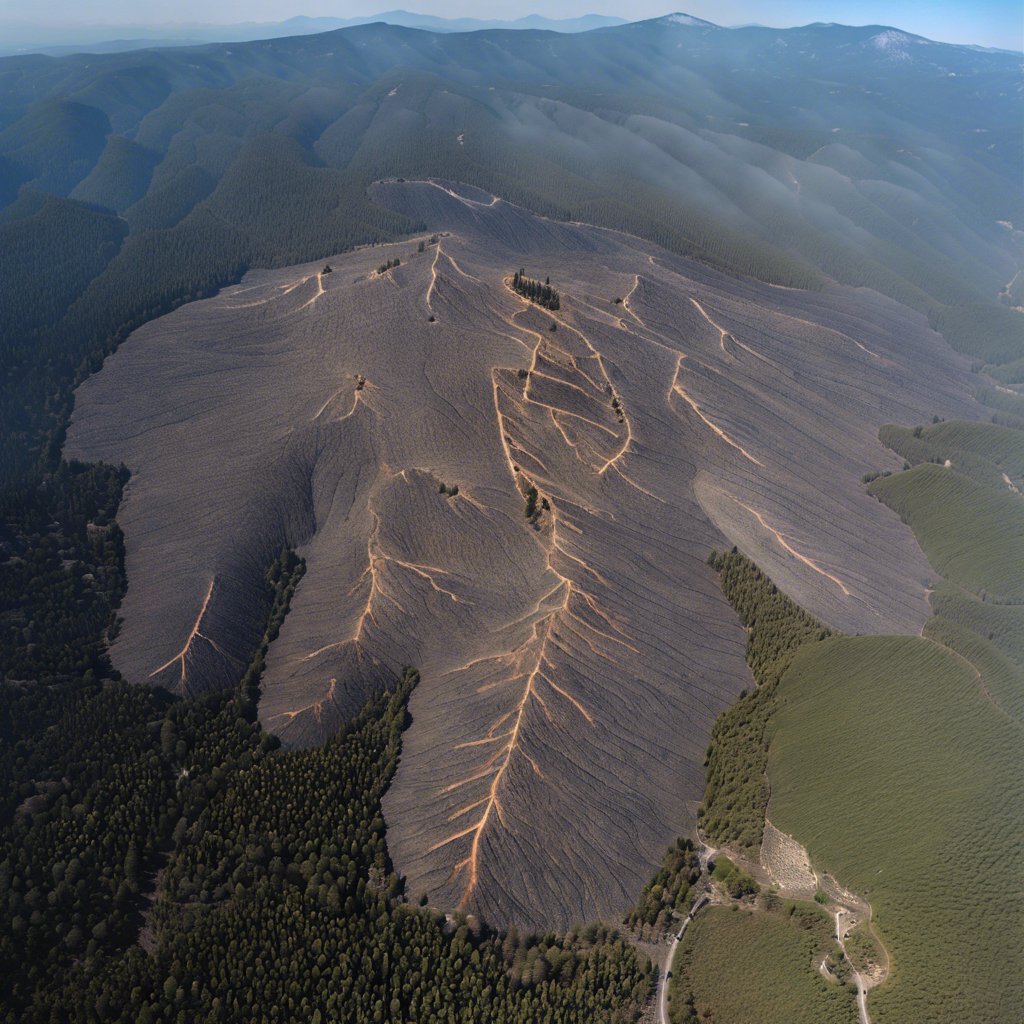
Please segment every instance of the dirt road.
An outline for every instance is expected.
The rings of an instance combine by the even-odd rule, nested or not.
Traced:
[[[669,977],[678,944],[692,918],[688,915],[684,920],[680,929],[671,942],[660,974],[657,1001],[658,1009],[658,1024],[669,1024],[668,1009],[668,993]]]
[[[839,907],[834,914],[836,926],[835,937],[847,960],[850,964],[857,989],[857,1004],[860,1024],[871,1024],[871,1019],[868,1012],[866,999],[868,988],[864,976],[854,967],[846,951],[845,940],[846,935],[842,923],[844,917],[849,916],[849,912],[844,907]]]

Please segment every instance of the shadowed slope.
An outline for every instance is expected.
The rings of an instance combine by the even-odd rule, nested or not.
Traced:
[[[447,233],[419,254],[410,242],[353,252],[321,265],[249,274],[242,284],[143,327],[81,390],[67,447],[77,457],[123,459],[133,471],[122,513],[131,582],[113,658],[123,672],[190,692],[224,685],[258,628],[249,600],[271,551],[298,544],[308,567],[268,661],[260,718],[288,744],[311,744],[332,733],[366,693],[410,662],[422,668],[401,766],[385,802],[391,851],[413,894],[534,927],[617,913],[631,901],[667,841],[689,828],[702,785],[702,756],[714,717],[748,682],[741,632],[703,560],[725,533],[814,614],[847,631],[918,630],[926,618],[928,567],[905,526],[859,487],[861,473],[893,462],[877,440],[878,425],[933,414],[971,416],[961,364],[917,316],[871,292],[837,288],[812,295],[729,278],[621,234],[546,221],[481,192],[435,182],[375,186],[375,199]],[[510,270],[522,266],[559,288],[563,308],[552,314],[522,300],[507,284]]]

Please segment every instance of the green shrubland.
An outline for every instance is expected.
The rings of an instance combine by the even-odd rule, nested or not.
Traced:
[[[980,484],[1002,491],[1012,485],[1020,488],[1024,482],[1024,432],[1008,427],[987,423],[954,420],[939,422],[930,426],[910,428],[888,425],[879,430],[880,441],[902,457],[912,466],[928,462],[943,465],[948,460],[953,468]]]
[[[673,1024],[695,1024],[707,1020],[720,1024],[855,1024],[858,1018],[854,995],[848,986],[824,977],[818,967],[827,956],[836,963],[841,954],[835,943],[831,918],[812,904],[796,904],[774,898],[767,905],[763,900],[756,910],[711,906],[700,912],[688,928],[676,955],[670,987],[670,1019]]]
[[[1024,971],[1019,958],[1007,955],[1024,941],[1022,893],[1009,880],[1024,873],[1019,835],[1024,809],[1024,729],[989,699],[973,666],[935,640],[917,637],[836,638],[802,649],[777,688],[779,705],[770,725],[769,775],[772,785],[771,820],[806,844],[813,863],[871,902],[875,926],[893,962],[889,980],[869,996],[872,1021],[926,1024],[956,1020],[995,1024],[1013,1019],[1024,991]]]
[[[738,899],[756,895],[760,890],[760,886],[751,875],[739,867],[725,855],[718,855],[715,859],[711,877],[721,885],[731,898]]]
[[[1005,602],[1024,602],[1024,576],[1019,569],[1024,563],[1024,502],[1018,494],[982,485],[952,468],[923,463],[909,471],[873,482],[868,491],[895,510],[913,530],[932,567],[945,577],[978,595]]]

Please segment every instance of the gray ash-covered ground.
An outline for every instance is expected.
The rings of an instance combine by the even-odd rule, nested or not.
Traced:
[[[738,544],[805,608],[845,632],[913,632],[925,622],[931,573],[907,526],[863,491],[861,474],[896,465],[876,437],[879,424],[974,414],[964,365],[918,315],[873,292],[836,286],[811,294],[728,277],[626,235],[545,220],[473,189],[426,182],[375,185],[376,200],[424,221],[442,236],[418,253],[417,240],[356,251],[306,266],[250,273],[241,284],[144,326],[79,390],[67,455],[126,462],[133,474],[118,518],[126,534],[129,587],[113,661],[128,678],[195,694],[236,680],[260,632],[259,582],[282,544],[297,546],[308,567],[268,661],[260,712],[263,725],[294,746],[319,742],[406,663],[421,669],[401,765],[385,803],[390,849],[414,899],[425,891],[436,906],[462,906],[494,922],[546,927],[621,913],[635,898],[667,843],[690,828],[703,785],[703,756],[713,719],[751,681],[743,657],[744,635],[705,561],[710,548]],[[520,267],[558,289],[562,308],[553,313],[520,299],[506,280]],[[538,516],[525,516],[532,487]]]

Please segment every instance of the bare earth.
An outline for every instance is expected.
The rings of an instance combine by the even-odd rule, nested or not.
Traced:
[[[144,326],[79,390],[67,455],[125,462],[133,472],[119,520],[126,534],[129,586],[113,660],[126,677],[193,694],[234,683],[260,634],[258,590],[268,560],[286,543],[298,547],[308,568],[268,662],[260,719],[288,745],[316,744],[407,662],[422,670],[399,772],[385,802],[390,849],[414,899],[426,891],[434,905],[462,906],[494,922],[546,927],[619,914],[633,901],[668,842],[690,830],[703,785],[703,753],[714,717],[751,681],[743,659],[744,635],[704,561],[711,547],[736,543],[806,608],[847,632],[918,631],[928,614],[926,589],[932,575],[909,530],[859,485],[862,473],[894,465],[876,437],[880,423],[973,414],[965,365],[917,315],[872,292],[840,287],[809,294],[727,277],[622,234],[544,220],[476,190],[432,182],[376,185],[375,198],[448,233],[419,255],[414,242],[365,249],[311,265],[250,273],[241,284]],[[563,308],[552,315],[519,299],[506,280],[520,265],[560,289]],[[532,484],[546,504],[535,529],[526,521],[524,492]],[[396,255],[402,265],[379,276],[376,267]]]
[[[817,888],[817,881],[811,866],[806,849],[792,837],[780,831],[770,822],[766,820],[760,852],[760,863],[770,878],[784,894],[793,898],[809,900],[814,898]]]

